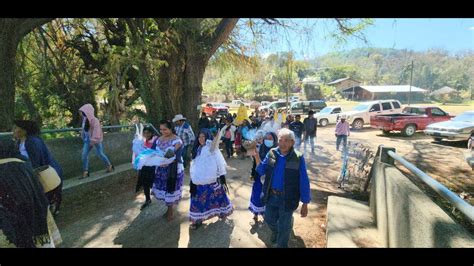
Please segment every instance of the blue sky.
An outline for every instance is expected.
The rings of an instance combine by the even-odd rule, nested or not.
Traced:
[[[335,23],[330,19],[287,19],[291,23],[295,24],[295,28],[301,29],[305,27],[308,27],[313,29],[311,34],[302,34],[294,31],[274,30],[267,33],[273,41],[265,41],[263,47],[260,48],[260,54],[266,54],[284,51],[293,50],[299,59],[306,57],[312,57],[334,51],[350,50],[354,48],[365,47],[408,49],[416,51],[423,51],[434,48],[444,49],[452,53],[469,50],[474,52],[474,19],[471,18],[465,19],[456,18],[452,19],[431,19],[427,18],[419,19],[403,19],[374,19],[374,24],[367,27],[365,31],[365,35],[369,43],[367,44],[360,40],[353,38],[349,39],[345,45],[338,45],[334,39],[330,38],[330,34],[335,28]]]

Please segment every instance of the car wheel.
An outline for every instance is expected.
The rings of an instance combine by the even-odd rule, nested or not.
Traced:
[[[352,127],[355,129],[359,130],[363,128],[364,123],[362,119],[357,119],[352,123]]]
[[[328,120],[327,119],[324,119],[320,120],[320,124],[323,128],[324,127],[328,125]]]
[[[389,135],[390,133],[390,131],[386,130],[382,130],[383,134],[385,135]]]
[[[437,142],[441,142],[442,140],[442,138],[435,138],[433,139]]]
[[[404,136],[409,137],[413,136],[416,132],[416,126],[414,125],[407,125],[403,130],[402,132]]]

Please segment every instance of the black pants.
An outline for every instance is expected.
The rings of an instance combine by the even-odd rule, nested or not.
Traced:
[[[137,191],[139,190],[139,186],[142,185],[144,189],[144,193],[146,198],[146,201],[150,201],[151,199],[150,195],[150,191],[152,187],[155,176],[155,167],[145,166],[140,170],[139,175],[139,184],[137,184]]]
[[[233,148],[233,141],[229,140],[231,139],[225,139],[224,137],[224,142],[227,155],[227,157],[231,157],[233,154],[234,153]]]

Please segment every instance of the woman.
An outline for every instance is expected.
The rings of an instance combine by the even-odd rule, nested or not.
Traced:
[[[231,158],[234,152],[233,149],[233,144],[235,140],[235,135],[236,127],[232,124],[232,120],[228,120],[230,119],[228,117],[225,121],[226,125],[222,128],[223,135],[222,139],[225,145],[228,160],[230,158]]]
[[[252,189],[251,197],[249,207],[249,209],[254,215],[253,219],[258,223],[258,215],[263,215],[265,211],[265,207],[261,199],[262,195],[262,184],[261,177],[255,169],[256,165],[255,159],[253,159],[253,165],[251,173],[251,178],[254,182]],[[267,132],[262,140],[261,140],[257,149],[261,158],[265,158],[270,149],[274,148],[278,146],[278,140],[277,135],[273,132]]]
[[[150,191],[153,184],[154,176],[155,178],[156,167],[152,166],[143,166],[138,174],[138,179],[136,187],[136,191],[137,193],[142,185],[143,187],[146,200],[144,204],[141,206],[140,211],[147,207],[151,204],[151,200]],[[158,137],[154,135],[154,132],[152,128],[147,126],[143,130],[142,134],[144,139],[143,146],[150,149],[155,149],[154,145]]]
[[[160,123],[160,131],[162,136],[157,139],[154,145],[155,149],[165,151],[172,150],[176,156],[176,160],[172,163],[168,165],[164,165],[156,167],[156,173],[152,190],[155,197],[159,200],[163,200],[168,207],[167,211],[164,215],[170,222],[173,218],[173,205],[177,205],[182,195],[182,187],[184,179],[184,169],[182,157],[182,151],[183,141],[175,134],[175,128],[172,122],[167,120],[162,120]]]
[[[112,172],[114,168],[110,161],[103,151],[103,132],[99,121],[94,115],[94,107],[90,104],[84,104],[79,110],[82,117],[82,127],[81,136],[84,142],[82,154],[83,169],[83,173],[82,178],[89,177],[89,164],[88,155],[93,146],[95,147],[97,156],[103,160],[107,168],[106,172]]]
[[[233,212],[232,204],[226,194],[227,187],[225,180],[225,161],[220,151],[217,147],[212,150],[211,145],[217,145],[212,143],[213,138],[209,130],[201,130],[193,148],[192,155],[193,163],[190,170],[191,174],[190,190],[191,194],[190,214],[189,215],[191,223],[191,229],[196,229],[201,226],[203,221],[218,216],[223,220]],[[208,174],[210,170],[215,172],[207,176],[215,177],[205,184],[194,184],[192,181],[198,179],[203,180],[204,176],[197,176],[201,173]],[[212,168],[210,160],[214,160],[216,168]],[[203,165],[200,159],[205,163]],[[206,156],[201,158],[201,156]]]
[[[238,132],[240,133],[241,139],[241,143],[248,140],[252,140],[250,136],[249,137],[250,123],[248,119],[244,119],[242,122],[241,126],[239,127]],[[245,155],[247,151],[242,144],[241,146],[240,144],[240,153],[241,159],[245,159]]]
[[[55,247],[61,240],[59,233],[51,214],[48,209],[48,201],[44,194],[42,186],[34,172],[30,164],[25,163],[26,158],[19,153],[12,140],[4,140],[0,142],[0,248],[9,247],[31,248],[40,247]]]
[[[33,168],[35,169],[42,166],[50,166],[55,169],[55,170],[61,179],[60,185],[56,188],[46,193],[47,198],[51,207],[51,211],[53,215],[58,215],[62,199],[63,173],[62,169],[48,149],[43,140],[39,137],[40,131],[38,126],[34,121],[26,120],[15,120],[13,132],[15,138],[18,142],[19,150],[22,155],[27,158]]]

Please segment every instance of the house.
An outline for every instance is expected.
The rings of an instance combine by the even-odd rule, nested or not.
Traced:
[[[371,100],[392,99],[396,99],[403,102],[407,102],[409,97],[410,91],[410,85],[392,85],[374,86],[360,85],[355,87],[346,89],[341,92],[348,99],[350,99],[362,101]],[[411,86],[411,101],[422,101],[425,97],[427,90],[423,89],[413,86]]]
[[[351,78],[347,77],[345,78],[343,78],[335,80],[327,84],[328,85],[333,86],[335,87],[337,92],[340,92],[347,89],[355,87],[360,85],[361,82]]]
[[[455,97],[459,96],[459,92],[456,90],[447,86],[445,86],[441,88],[432,92],[431,93],[430,95],[434,97]]]

